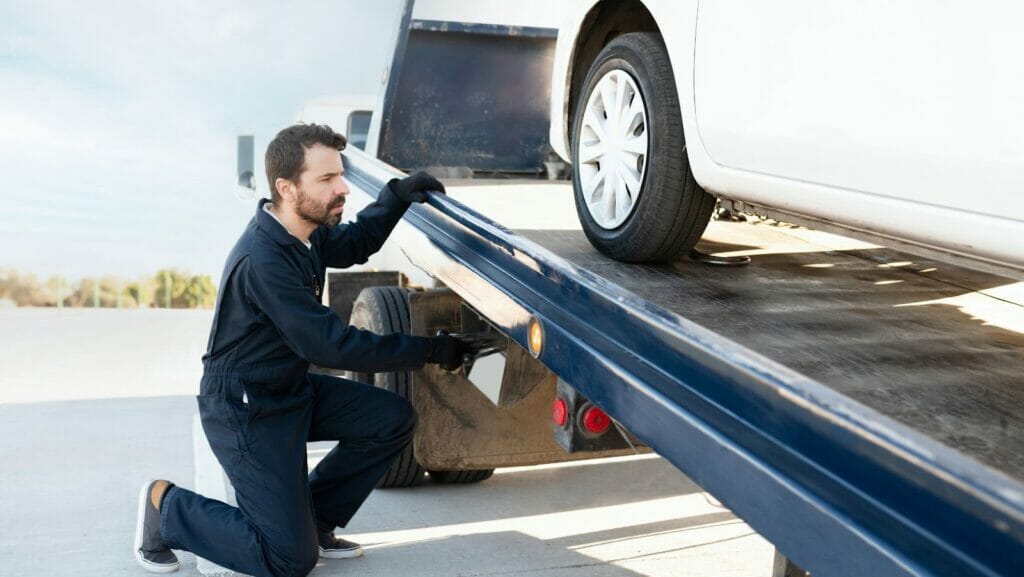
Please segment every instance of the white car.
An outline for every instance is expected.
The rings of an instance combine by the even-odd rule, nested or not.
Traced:
[[[608,1],[576,0],[559,32],[553,70],[551,142],[556,152],[573,165],[577,210],[591,243],[608,255],[627,261],[665,261],[692,247],[702,234],[717,197],[741,208],[826,228],[830,225],[948,255],[962,255],[1018,274],[1024,269],[1024,37],[1017,28],[1024,19],[1024,4],[993,1],[965,3],[916,0],[849,2],[810,0],[654,0]]]

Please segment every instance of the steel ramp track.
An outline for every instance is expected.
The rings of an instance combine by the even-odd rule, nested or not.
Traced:
[[[411,261],[430,272],[526,347],[526,326],[532,314],[543,322],[546,338],[541,360],[553,371],[580,390],[696,482],[706,488],[788,556],[812,574],[855,577],[899,575],[986,576],[1024,574],[1024,486],[826,386],[657,305],[565,259],[448,198],[432,194],[428,204],[411,206],[397,232]],[[356,150],[343,152],[347,180],[371,196],[399,172]]]

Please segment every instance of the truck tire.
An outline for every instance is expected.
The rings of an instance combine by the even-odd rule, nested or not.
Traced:
[[[586,235],[595,248],[614,259],[626,262],[665,262],[684,254],[700,239],[713,211],[715,199],[701,188],[692,175],[686,153],[681,113],[672,69],[666,49],[659,33],[638,32],[624,34],[611,41],[593,62],[576,98],[572,136],[573,180],[577,212]]]
[[[408,334],[410,330],[409,290],[401,287],[388,286],[367,288],[360,292],[353,306],[350,322],[353,326],[380,334],[400,332]],[[411,487],[422,483],[426,472],[419,464],[415,457],[413,445],[409,444],[376,486],[382,488]],[[411,380],[411,371],[398,371],[387,373],[353,373],[354,380],[386,389],[408,400],[412,401]],[[493,469],[481,470],[431,472],[432,481],[443,483],[471,483],[481,481],[491,476]]]
[[[476,483],[490,478],[494,474],[494,469],[484,469],[482,470],[444,471],[429,471],[430,479],[434,482],[442,484],[463,484]]]
[[[409,333],[410,329],[408,290],[401,287],[388,286],[366,288],[360,292],[353,306],[350,324],[358,328],[369,330],[378,334],[389,334],[397,332]],[[419,484],[425,479],[425,472],[415,459],[412,443],[405,449],[376,486],[382,488],[407,487]],[[386,389],[406,399],[411,401],[411,374],[408,370],[385,373],[353,373],[354,380]]]

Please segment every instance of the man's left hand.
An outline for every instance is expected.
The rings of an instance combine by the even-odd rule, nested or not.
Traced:
[[[444,333],[431,338],[431,347],[428,355],[427,362],[437,364],[443,369],[449,371],[455,371],[465,363],[467,356],[472,357],[474,350],[470,343],[462,339]]]

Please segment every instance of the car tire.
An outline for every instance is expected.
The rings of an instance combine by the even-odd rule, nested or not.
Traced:
[[[658,33],[625,33],[611,41],[593,62],[577,96],[573,118],[572,144],[573,178],[576,207],[584,232],[595,248],[612,258],[626,262],[663,262],[672,260],[690,250],[704,233],[716,200],[701,188],[692,175],[686,153],[681,113],[673,73],[665,45]]]
[[[410,333],[409,289],[393,286],[367,288],[360,292],[353,306],[350,324],[358,328],[369,330],[378,334]],[[413,443],[406,447],[392,466],[376,485],[379,488],[409,487],[421,484],[426,477],[426,472],[416,460]],[[412,376],[410,370],[385,373],[353,373],[354,380],[386,389],[408,400],[412,400]],[[493,474],[493,469],[477,470],[430,472],[431,479],[435,482],[449,484],[478,482],[488,478]]]

